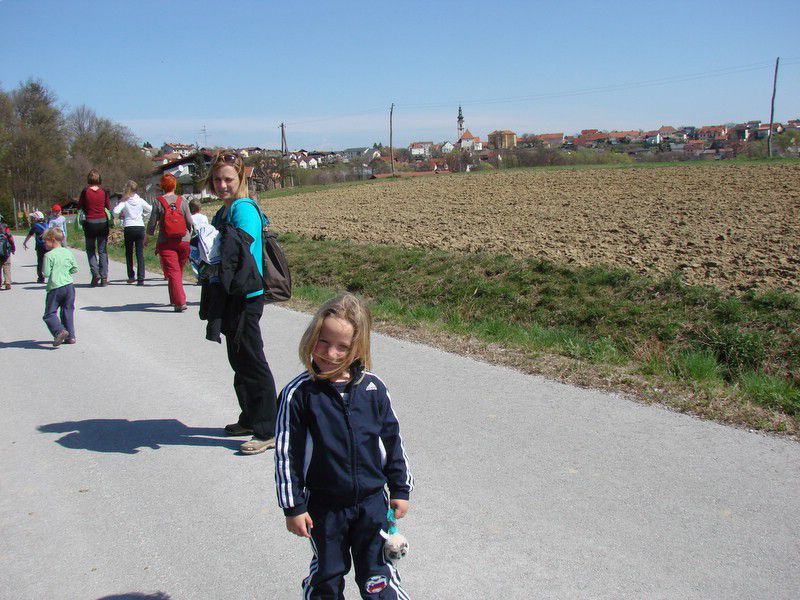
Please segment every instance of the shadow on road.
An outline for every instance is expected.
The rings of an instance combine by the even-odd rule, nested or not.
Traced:
[[[0,349],[9,348],[31,349],[42,350],[53,350],[52,341],[28,340],[17,340],[19,341],[7,342],[0,342]]]
[[[86,306],[81,308],[82,311],[97,312],[173,312],[173,306],[169,304],[159,303],[137,303],[135,304],[128,304],[116,306]]]
[[[149,448],[155,450],[167,445],[198,446],[218,446],[237,451],[243,441],[226,438],[198,437],[194,436],[224,436],[222,428],[209,428],[189,427],[175,419],[163,419],[130,421],[126,419],[87,419],[89,420],[55,423],[39,426],[38,431],[45,433],[67,433],[55,442],[66,448],[99,452],[111,452],[131,454],[137,454],[140,448]]]
[[[140,593],[127,593],[111,595],[98,598],[98,600],[169,600],[172,598],[168,594],[161,592],[156,592],[152,594]]]

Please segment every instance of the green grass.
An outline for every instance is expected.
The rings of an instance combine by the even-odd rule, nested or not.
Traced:
[[[463,254],[321,240],[285,233],[280,239],[292,266],[296,296],[316,304],[345,289],[366,296],[377,318],[396,324],[431,329],[474,338],[535,357],[542,352],[574,359],[602,370],[608,367],[628,368],[647,377],[666,380],[751,401],[789,417],[800,427],[800,415],[791,408],[800,388],[791,375],[800,372],[800,303],[797,296],[784,292],[750,293],[735,297],[715,288],[686,285],[677,274],[657,281],[623,269],[603,267],[571,268],[539,260],[482,254]],[[773,373],[767,393],[753,383],[756,373]]]

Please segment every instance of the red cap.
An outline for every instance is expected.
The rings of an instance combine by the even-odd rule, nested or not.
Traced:
[[[61,206],[58,204],[54,204],[51,208],[52,211],[55,212],[60,212],[61,210]]]

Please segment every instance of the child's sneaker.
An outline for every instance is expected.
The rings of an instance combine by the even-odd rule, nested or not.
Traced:
[[[52,343],[53,347],[57,347],[61,345],[69,336],[69,331],[63,330],[56,335]]]

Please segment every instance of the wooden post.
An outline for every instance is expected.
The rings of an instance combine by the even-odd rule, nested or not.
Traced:
[[[390,109],[390,117],[389,121],[390,127],[390,154],[391,174],[393,178],[395,175],[394,163],[393,142],[393,111],[394,105],[392,102]]]
[[[779,62],[779,56],[776,59],[774,74],[773,87],[771,102],[770,120],[768,136],[768,154],[769,158],[773,158],[772,147],[773,123],[774,113],[774,106],[775,102],[777,78]]]
[[[19,225],[18,220],[18,208],[17,204],[16,197],[12,197],[14,216],[14,229],[18,229]]]

